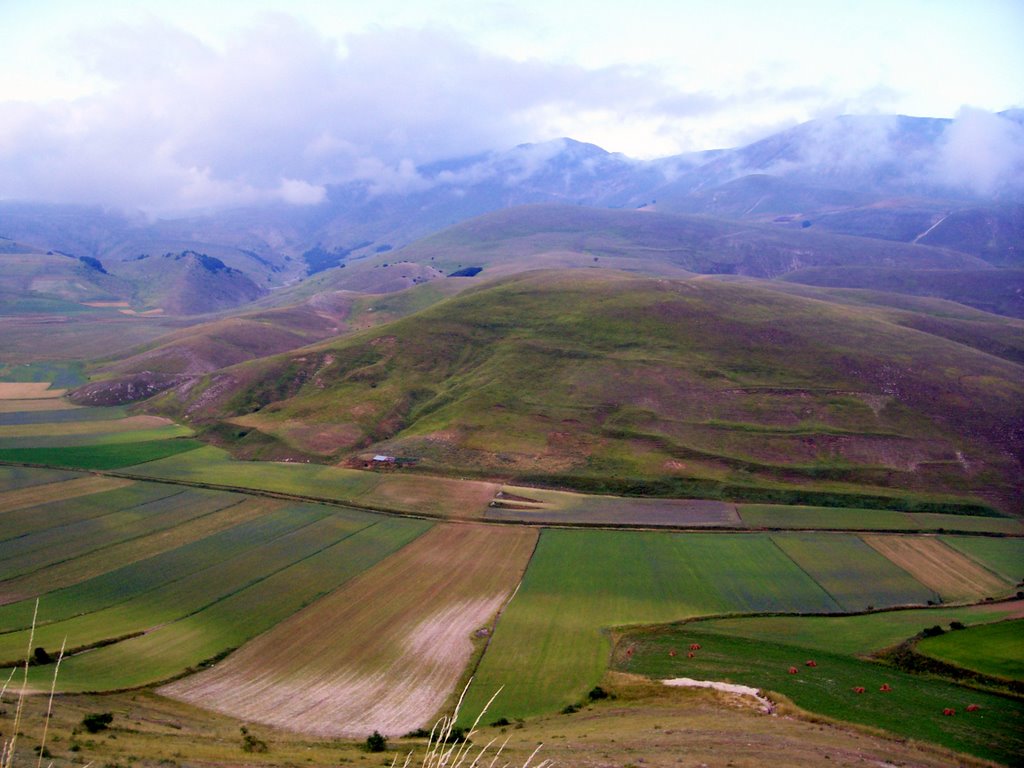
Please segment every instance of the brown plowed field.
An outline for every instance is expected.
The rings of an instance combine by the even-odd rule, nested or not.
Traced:
[[[472,654],[472,633],[489,623],[519,582],[535,545],[537,532],[523,528],[456,524],[437,526],[385,561],[251,642],[214,668],[160,689],[160,693],[243,719],[326,737],[347,736],[365,737],[375,729],[393,737],[428,724],[455,688]]]
[[[100,476],[89,476],[65,481],[33,486],[0,493],[0,513],[34,506],[50,502],[63,500],[113,490],[131,485],[136,481],[126,479]]]
[[[1009,591],[1011,584],[959,552],[947,546],[937,538],[923,536],[865,535],[862,539],[886,557],[907,571],[923,584],[941,595],[943,599],[955,601],[967,601],[999,596]]]
[[[48,382],[0,382],[0,400],[56,399],[64,395],[67,389],[49,389],[50,385]]]

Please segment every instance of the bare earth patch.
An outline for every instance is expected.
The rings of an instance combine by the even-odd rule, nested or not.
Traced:
[[[437,526],[410,545],[250,643],[212,669],[160,688],[161,694],[247,720],[323,737],[366,736],[375,729],[393,737],[427,724],[450,696],[472,654],[472,633],[489,623],[519,582],[537,539],[534,531],[522,528],[456,524]]]
[[[764,708],[767,713],[771,713],[775,710],[772,702],[761,694],[760,690],[749,686],[715,681],[703,681],[684,677],[662,680],[663,685],[677,687],[708,688],[727,693],[755,698]]]
[[[66,393],[67,389],[49,389],[50,385],[48,382],[0,382],[0,400],[56,399],[61,397]]]
[[[1001,596],[1010,590],[1011,584],[936,538],[916,536],[911,537],[894,535],[864,535],[863,540],[876,550],[907,571],[923,584],[949,600],[977,600],[987,597]]]
[[[100,476],[88,476],[71,480],[28,487],[0,493],[0,513],[39,505],[44,503],[69,499],[117,489],[132,485],[135,481],[126,479]]]

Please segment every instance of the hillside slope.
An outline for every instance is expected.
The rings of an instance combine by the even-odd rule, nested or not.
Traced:
[[[185,392],[168,393],[156,404],[160,410],[215,430],[209,433],[247,455],[346,460],[371,450],[418,458],[420,465],[443,473],[474,473],[602,490],[770,498],[774,489],[789,489],[789,498],[836,498],[969,493],[1007,509],[1020,509],[1024,367],[951,340],[894,324],[870,307],[841,306],[776,292],[755,282],[631,277],[617,272],[533,272],[479,286],[407,318],[348,337],[218,371]]]

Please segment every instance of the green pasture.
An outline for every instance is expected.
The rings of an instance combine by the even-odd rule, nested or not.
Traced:
[[[204,444],[192,438],[177,438],[106,445],[87,445],[64,447],[10,448],[0,449],[0,462],[36,464],[65,468],[105,470],[117,469],[149,462],[201,448]]]
[[[30,534],[6,540],[0,549],[0,579],[8,579],[40,570],[51,564],[60,563],[124,542],[176,527],[235,503],[230,494],[194,489],[177,488],[171,493],[128,508],[117,509],[64,524],[38,530]],[[52,502],[55,508],[60,509],[64,502]],[[78,499],[68,502],[70,507]]]
[[[270,560],[264,557],[261,569],[248,564],[249,581],[179,615],[168,623],[155,626],[146,634],[69,658],[62,664],[58,686],[62,691],[108,690],[139,686],[169,679],[251,639],[402,547],[431,527],[424,521],[369,516],[355,529],[343,534],[340,529],[328,537],[307,532],[307,546],[300,551],[282,541]],[[30,679],[37,685],[44,684],[52,670],[45,667],[33,667]],[[151,610],[152,594],[144,600],[144,610]],[[291,552],[290,563],[280,559],[285,552]]]
[[[67,471],[41,468],[9,466],[0,466],[0,492],[41,485],[73,479],[82,476],[77,473]]]
[[[554,711],[577,699],[598,682],[607,666],[611,647],[605,628],[621,624],[662,622],[705,614],[764,611],[821,612],[839,611],[839,606],[808,576],[777,548],[767,535],[544,530],[520,589],[501,617],[470,691],[465,711],[477,711],[500,685],[505,688],[491,715],[512,718]]]
[[[1000,678],[1020,681],[1024,680],[1024,620],[1019,619],[949,632],[939,636],[923,639],[916,647],[918,652],[967,669]]]
[[[818,583],[846,611],[861,611],[900,605],[925,604],[929,601],[938,602],[940,597],[853,534],[793,533],[772,535],[772,541]]]
[[[751,528],[780,529],[806,529],[895,531],[955,531],[1024,534],[1024,526],[1020,521],[1010,518],[934,513],[918,513],[871,509],[745,504],[738,506],[738,512],[745,525]]]
[[[144,466],[127,470],[133,475],[233,487],[261,490],[343,501],[350,500],[372,489],[382,477],[373,473],[315,464],[235,461],[223,450],[207,445],[197,450],[182,453],[157,461],[148,462]]]
[[[747,638],[753,640],[771,642],[783,640],[788,644],[808,649],[829,651],[849,655],[866,655],[895,645],[927,628],[938,625],[948,629],[951,622],[958,621],[967,626],[999,621],[1013,614],[1016,609],[1000,604],[952,608],[942,607],[877,612],[851,616],[784,616],[732,618],[699,620],[689,623],[688,627],[696,631]]]
[[[680,677],[733,682],[783,694],[801,708],[833,718],[881,728],[904,737],[933,742],[949,748],[1007,764],[1018,764],[1024,751],[1024,701],[976,690],[934,678],[910,675],[885,666],[829,651],[816,650],[810,658],[807,649],[787,644],[720,635],[696,630],[686,627],[639,632],[622,637],[616,655],[617,669],[663,679]],[[692,660],[678,650],[687,649],[692,642],[702,645]],[[953,718],[942,715],[945,707],[957,710]],[[970,713],[965,710],[969,704],[978,704],[982,709]],[[818,667],[807,667],[803,662],[813,657]],[[881,685],[888,683],[892,693],[879,692]],[[630,657],[621,649],[632,646],[636,650]],[[866,693],[856,694],[852,689],[863,685]],[[788,674],[791,665],[797,668],[797,674]]]
[[[965,554],[994,572],[1020,586],[1024,583],[1024,539],[1014,538],[948,536],[941,538],[943,542]]]
[[[142,630],[184,617],[316,552],[373,522],[362,516],[334,515],[329,508],[312,505],[298,505],[286,511],[290,527],[272,538],[250,541],[249,546],[235,555],[177,577],[164,573],[164,581],[154,589],[137,593],[129,598],[87,614],[78,612],[67,619],[42,626],[36,632],[38,644],[59,646],[61,637],[66,636],[71,647],[90,644]],[[10,661],[17,658],[27,640],[27,633],[23,631],[0,635],[0,660]],[[43,620],[47,617],[46,595],[40,600]]]

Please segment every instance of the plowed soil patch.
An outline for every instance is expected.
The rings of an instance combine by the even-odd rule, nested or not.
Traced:
[[[89,476],[76,479],[19,489],[0,493],[0,513],[57,501],[113,490],[131,485],[136,481],[126,479],[97,476]]]
[[[873,548],[907,571],[923,584],[937,592],[946,600],[976,600],[992,596],[998,596],[1010,590],[1011,584],[936,538],[899,536],[873,535],[861,537]]]
[[[392,737],[427,724],[452,692],[472,654],[472,631],[488,624],[520,580],[534,546],[537,533],[527,529],[466,525],[438,526],[396,554],[253,641],[213,669],[162,688],[160,693],[240,718],[325,737],[364,736],[376,729]]]
[[[66,389],[49,389],[51,383],[45,382],[0,382],[0,400],[58,399],[65,394]]]

